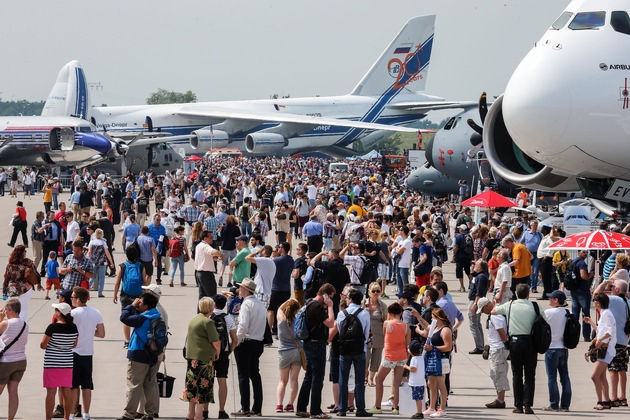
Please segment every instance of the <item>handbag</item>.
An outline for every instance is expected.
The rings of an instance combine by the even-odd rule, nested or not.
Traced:
[[[300,346],[290,325],[288,321],[286,321],[286,325],[291,337],[299,351],[301,360],[301,365],[303,370],[307,370],[307,362],[305,353],[304,349]]]
[[[171,376],[168,376],[167,373],[165,362],[162,363],[163,368],[163,372],[157,372],[157,384],[159,392],[159,398],[171,398],[173,390],[174,382],[176,378]]]
[[[13,225],[11,226],[17,227],[21,226],[22,222],[22,218],[19,216],[14,216],[11,223]]]
[[[425,372],[427,376],[442,376],[442,369],[441,352],[433,346],[432,349],[426,352],[425,357]]]
[[[594,339],[590,344],[588,349],[585,355],[585,359],[590,362],[595,363],[599,359],[604,359],[606,356],[608,344],[603,342],[600,348],[595,348],[595,343],[597,339]]]
[[[184,256],[184,261],[185,263],[189,261],[190,259],[190,257],[188,253],[185,253]]]
[[[0,360],[4,355],[17,341],[20,338],[24,331],[26,326],[26,322],[23,322],[23,325],[20,331],[16,337],[0,351]]]
[[[26,267],[25,271],[24,272],[24,277],[27,282],[32,286],[41,285],[41,277],[39,273],[37,273],[37,271],[30,267]]]

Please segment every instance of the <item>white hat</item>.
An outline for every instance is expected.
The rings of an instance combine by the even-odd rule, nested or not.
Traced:
[[[63,315],[67,315],[70,314],[71,310],[71,306],[69,304],[65,303],[58,303],[50,305],[54,308],[60,311]]]
[[[161,289],[159,285],[155,284],[151,284],[147,286],[141,286],[142,289],[154,295],[159,299],[162,293],[161,294]]]
[[[466,224],[462,224],[457,228],[464,230],[468,230],[468,226]]]

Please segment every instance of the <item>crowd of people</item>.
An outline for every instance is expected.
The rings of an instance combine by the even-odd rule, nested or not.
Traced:
[[[569,290],[573,315],[582,320],[582,338],[607,351],[595,360],[592,378],[597,396],[596,410],[626,406],[627,337],[626,332],[629,257],[623,253],[601,256],[603,282],[592,286],[595,268],[585,250],[572,259],[567,252],[546,249],[565,234],[558,226],[539,226],[535,217],[502,214],[492,209],[473,220],[472,211],[445,200],[429,201],[404,187],[405,172],[381,174],[373,161],[352,161],[348,172],[330,172],[327,160],[312,158],[215,158],[197,163],[195,169],[157,176],[151,173],[130,174],[115,183],[105,173],[73,173],[69,201],[60,200],[59,179],[54,174],[42,184],[43,209],[30,219],[21,200],[17,202],[9,246],[14,247],[6,269],[2,293],[10,299],[0,315],[0,340],[11,347],[0,361],[0,393],[6,384],[9,391],[9,419],[17,412],[17,387],[26,367],[25,354],[28,305],[35,289],[58,292],[53,321],[41,343],[45,356],[46,417],[89,418],[93,339],[105,336],[104,322],[95,309],[85,309],[90,290],[104,298],[107,277],[114,277],[112,301],[121,304],[121,322],[127,350],[127,396],[122,419],[159,417],[159,397],[155,379],[164,353],[147,350],[146,344],[156,333],[159,319],[168,326],[168,314],[159,302],[167,276],[169,286],[187,287],[185,271],[192,269],[198,293],[197,314],[189,323],[184,353],[187,364],[182,400],[188,402],[187,419],[208,419],[208,404],[215,403],[214,384],[218,384],[218,418],[230,418],[225,409],[231,352],[236,362],[240,408],[232,416],[260,416],[263,408],[263,380],[258,363],[268,344],[278,341],[278,376],[276,412],[311,418],[342,416],[372,417],[389,406],[392,414],[400,413],[400,383],[408,384],[417,410],[412,418],[446,418],[457,339],[466,312],[474,345],[469,354],[487,356],[497,397],[485,407],[505,409],[511,365],[514,413],[533,414],[536,359],[531,333],[538,309],[551,327],[551,344],[545,355],[549,399],[544,411],[570,410],[571,388],[564,334]],[[449,291],[441,266],[453,262],[459,287]],[[333,391],[331,405],[322,402],[326,368]],[[462,312],[453,301],[453,292],[467,293],[468,307]],[[590,317],[591,291],[600,316],[598,321]],[[539,302],[548,301],[549,308],[541,308],[529,298],[540,290]],[[576,273],[577,283],[565,287],[566,271]],[[114,250],[120,246],[127,260],[117,265]],[[375,401],[366,401],[366,387],[375,387]],[[388,375],[391,383],[391,395],[384,395]],[[482,314],[489,315],[485,332]],[[614,223],[602,229],[620,229]],[[61,390],[55,407],[56,388]],[[15,245],[21,233],[23,245]]]

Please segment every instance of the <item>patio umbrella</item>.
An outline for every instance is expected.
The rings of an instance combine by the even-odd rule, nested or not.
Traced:
[[[194,155],[187,158],[186,161],[190,162],[193,161],[201,161],[202,159],[202,158],[196,155]]]
[[[491,190],[487,190],[462,202],[461,205],[471,207],[516,207],[517,203]]]
[[[581,250],[615,250],[630,249],[630,236],[619,233],[600,230],[583,232],[570,235],[557,241],[549,246],[548,249]]]

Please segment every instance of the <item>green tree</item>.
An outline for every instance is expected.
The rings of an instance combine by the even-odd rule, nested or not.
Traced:
[[[150,105],[158,104],[179,103],[187,103],[196,102],[197,98],[195,94],[190,90],[184,93],[177,92],[173,91],[168,91],[159,87],[156,92],[154,92],[146,99],[146,103]]]
[[[44,101],[34,102],[30,102],[25,100],[11,101],[0,101],[0,116],[17,116],[21,115],[26,116],[40,115],[45,103]]]

